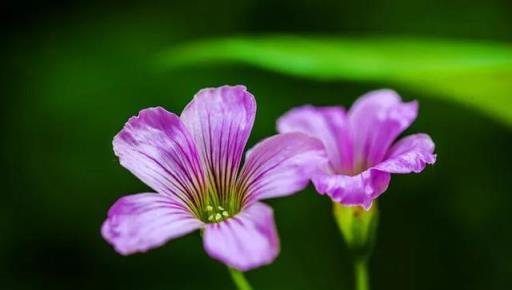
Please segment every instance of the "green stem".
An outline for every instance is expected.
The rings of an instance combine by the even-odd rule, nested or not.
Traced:
[[[369,279],[368,274],[367,263],[366,259],[362,258],[355,258],[354,260],[355,282],[355,289],[358,290],[369,290]]]
[[[238,290],[252,290],[252,288],[251,286],[243,274],[244,273],[232,268],[228,268],[235,285],[236,285]]]

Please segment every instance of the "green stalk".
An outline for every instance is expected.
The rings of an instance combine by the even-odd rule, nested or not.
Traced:
[[[234,283],[237,287],[238,290],[252,290],[252,288],[251,286],[243,274],[244,273],[232,268],[228,268]]]
[[[334,216],[338,225],[341,234],[353,258],[354,268],[354,281],[356,290],[370,290],[369,282],[368,263],[375,242],[378,223],[378,212],[376,203],[367,211],[359,207],[347,207],[334,202]]]
[[[356,290],[369,290],[369,281],[367,265],[366,259],[357,259],[357,257],[354,261],[355,287]]]

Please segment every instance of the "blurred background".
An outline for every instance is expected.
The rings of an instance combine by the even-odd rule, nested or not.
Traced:
[[[419,99],[420,117],[406,133],[428,132],[437,144],[438,163],[418,175],[394,176],[390,188],[380,199],[381,220],[377,245],[370,265],[372,289],[508,289],[512,283],[512,231],[511,124],[459,102],[384,81],[317,80],[240,64],[213,63],[166,70],[154,66],[156,56],[172,47],[193,41],[218,37],[262,35],[277,33],[339,37],[406,36],[507,44],[512,41],[511,2],[506,0],[476,1],[320,1],[193,0],[125,3],[119,4],[102,1],[74,1],[63,5],[50,2],[8,1],[1,4],[2,32],[1,140],[0,265],[0,289],[234,289],[224,266],[206,257],[198,232],[150,252],[126,257],[118,255],[100,236],[99,229],[111,204],[122,195],[147,191],[145,185],[120,166],[112,151],[111,141],[127,119],[143,108],[158,105],[179,113],[198,89],[226,84],[245,84],[257,98],[258,112],[249,147],[263,137],[275,134],[275,119],[293,106],[305,104],[350,106],[355,98],[369,90],[385,87],[394,87],[406,100]],[[274,207],[282,245],[281,254],[272,266],[260,268],[247,274],[256,289],[353,289],[353,281],[350,257],[333,221],[330,199],[317,195],[311,187],[290,198],[267,201]],[[511,92],[499,106],[510,106]],[[499,97],[489,92],[487,98],[491,102]]]

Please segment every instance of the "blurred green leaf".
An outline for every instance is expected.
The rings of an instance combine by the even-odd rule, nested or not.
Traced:
[[[192,43],[170,49],[162,54],[158,63],[166,68],[177,68],[194,64],[209,64],[222,62],[241,63],[292,75],[322,80],[345,80],[377,82],[392,86],[396,85],[417,91],[423,95],[439,97],[474,107],[494,118],[512,126],[512,46],[503,44],[427,39],[399,38],[331,38],[282,36],[242,37],[217,39]]]

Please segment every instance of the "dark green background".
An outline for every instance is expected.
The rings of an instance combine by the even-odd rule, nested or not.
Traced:
[[[34,3],[19,1],[2,4],[2,83],[1,128],[0,289],[234,289],[224,266],[208,258],[197,233],[174,241],[150,253],[121,257],[99,235],[99,228],[110,205],[121,195],[146,191],[145,185],[120,166],[112,153],[111,140],[127,119],[144,107],[160,105],[178,114],[199,88],[229,84],[245,84],[257,98],[258,113],[250,144],[275,133],[275,119],[293,106],[305,104],[349,106],[356,97],[369,90],[388,86],[384,83],[321,82],[289,77],[242,66],[215,65],[163,72],[153,66],[155,55],[163,50],[186,41],[221,36],[270,33],[318,34],[332,36],[386,35],[440,37],[470,40],[512,41],[511,1],[353,1],[211,1],[205,0],[119,5],[85,1],[62,6],[48,2]],[[420,100],[420,117],[407,132],[428,132],[437,144],[438,162],[419,175],[395,176],[389,189],[380,199],[381,219],[378,241],[370,266],[372,289],[508,289],[512,283],[512,196],[511,192],[512,136],[509,128],[474,110],[395,87],[406,100]],[[267,290],[334,289],[352,289],[352,273],[349,255],[332,219],[330,199],[318,195],[311,187],[297,195],[268,202],[274,207],[282,245],[281,254],[274,264],[247,273],[255,288]]]

